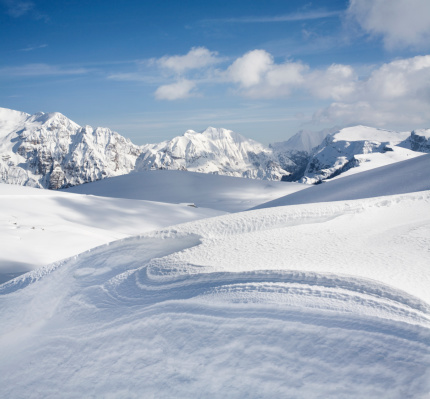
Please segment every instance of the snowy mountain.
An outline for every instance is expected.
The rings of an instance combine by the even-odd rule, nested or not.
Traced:
[[[282,206],[323,202],[351,200],[409,193],[430,190],[430,176],[428,172],[430,169],[430,154],[426,154],[421,156],[411,158],[406,160],[383,166],[337,179],[327,181],[323,184],[313,185],[309,189],[292,193],[263,204],[258,205],[254,209]]]
[[[335,133],[327,136],[321,144],[313,150],[300,182],[310,184],[320,183],[324,180],[333,178],[339,175],[346,176],[350,174],[401,161],[424,154],[407,148],[408,137],[414,137],[413,142],[409,147],[424,149],[425,145],[419,146],[416,142],[416,137],[421,137],[421,133],[397,132],[362,126],[355,126],[342,129]]]
[[[296,181],[301,178],[308,164],[313,149],[319,145],[329,135],[339,130],[336,126],[332,128],[315,132],[306,130],[299,131],[288,140],[283,142],[277,142],[269,145],[281,166],[289,172],[289,175],[285,175],[282,180],[287,181]]]
[[[75,185],[108,177],[128,173],[134,168],[135,162],[140,153],[139,147],[133,144],[129,140],[106,128],[100,128],[94,129],[89,126],[81,127],[60,113],[39,113],[32,115],[6,109],[0,107],[0,182],[38,187],[55,189]]]
[[[136,171],[164,169],[175,170],[186,170],[195,172],[219,174],[223,175],[268,180],[281,180],[283,176],[289,174],[286,170],[282,169],[272,151],[256,141],[244,137],[230,130],[210,127],[201,133],[189,130],[183,135],[158,144],[152,144],[143,146],[141,155],[136,162]]]
[[[421,129],[412,131],[410,136],[403,142],[400,145],[415,151],[427,153],[430,153],[430,129]]]
[[[105,128],[81,127],[60,113],[30,115],[0,107],[0,182],[52,189],[68,187],[109,177],[123,175],[134,171],[166,169],[191,171],[241,177],[271,180],[279,180],[290,173],[281,167],[273,151],[259,143],[226,129],[209,128],[200,133],[189,130],[183,135],[161,143],[137,146],[117,133]]]
[[[339,176],[344,176],[407,159],[430,151],[430,130],[415,130],[411,134],[395,132],[362,126],[357,126],[338,130],[334,128],[318,132],[300,131],[286,142],[276,143],[268,147],[227,129],[210,127],[201,133],[189,130],[183,135],[160,143],[137,146],[117,133],[105,128],[81,127],[60,113],[39,113],[32,115],[16,111],[0,108],[0,182],[52,189],[65,188],[110,177],[124,175],[134,171],[163,170],[179,170],[276,181],[282,180],[313,184]]]
[[[339,127],[332,127],[334,128],[324,129],[320,131],[301,130],[295,134],[289,139],[287,141],[279,142],[275,142],[269,146],[277,152],[306,152],[310,154],[314,148],[321,144],[324,139],[329,135],[339,131]]]

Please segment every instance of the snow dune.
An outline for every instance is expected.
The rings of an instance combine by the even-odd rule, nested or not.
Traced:
[[[0,283],[14,276],[82,252],[96,246],[125,237],[183,222],[220,215],[224,212],[207,209],[190,207],[185,204],[180,205],[143,201],[86,196],[5,184],[0,184]]]
[[[85,397],[246,397],[339,398],[426,398],[430,391],[430,290],[429,248],[430,236],[430,191],[364,200],[270,208],[195,221],[111,243],[22,276],[0,286],[0,374],[3,379],[0,389],[2,397]]]
[[[404,161],[344,177],[338,179],[328,180],[323,183],[312,187],[304,191],[294,193],[257,206],[254,209],[259,209],[271,207],[322,202],[359,199],[368,198],[386,195],[391,195],[430,190],[430,155],[426,154]]]
[[[266,181],[183,171],[163,170],[138,172],[106,179],[69,188],[62,191],[71,193],[88,194],[107,197],[135,199],[173,203],[193,203],[197,206],[231,212],[243,211],[257,205],[288,194],[308,188],[310,187],[304,184],[270,181]]]

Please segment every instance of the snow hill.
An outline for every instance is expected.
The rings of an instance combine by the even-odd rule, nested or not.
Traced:
[[[0,397],[128,397],[210,397],[369,398],[426,398],[430,392],[430,277],[428,245],[430,238],[430,191],[379,198],[271,208],[216,217],[175,226],[105,245],[22,276],[0,286]]]
[[[134,199],[172,203],[191,203],[197,206],[231,212],[243,211],[257,205],[310,187],[310,186],[294,183],[245,179],[227,176],[211,175],[181,171],[165,170],[145,171],[107,179],[69,188],[63,191],[70,193],[88,194],[106,197]]]
[[[404,161],[377,168],[360,173],[338,179],[333,179],[300,192],[293,193],[266,203],[256,206],[255,209],[291,205],[367,198],[389,195],[408,193],[427,190],[430,190],[430,153]]]
[[[0,284],[16,275],[35,269],[70,256],[76,255],[93,247],[123,238],[183,222],[220,215],[224,212],[201,208],[190,207],[185,204],[179,205],[155,202],[97,197],[63,193],[58,191],[51,191],[13,185],[0,184]]]

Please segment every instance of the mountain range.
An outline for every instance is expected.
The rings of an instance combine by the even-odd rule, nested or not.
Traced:
[[[410,132],[396,132],[362,126],[326,129],[319,132],[301,131],[286,141],[272,144],[267,147],[230,130],[210,127],[200,133],[188,129],[183,135],[160,143],[139,146],[108,128],[82,127],[58,112],[29,114],[0,107],[0,182],[43,188],[55,189],[64,188],[133,172],[152,170],[179,170],[267,180],[298,181],[302,183],[315,184],[326,180],[408,159],[430,151],[430,130],[423,129]]]

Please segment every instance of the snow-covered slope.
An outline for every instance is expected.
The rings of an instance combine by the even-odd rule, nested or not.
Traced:
[[[363,126],[355,126],[346,128],[326,137],[322,144],[315,149],[312,154],[300,182],[310,184],[318,183],[327,179],[333,178],[340,175],[344,176],[397,162],[424,154],[407,148],[402,143],[410,136],[410,132],[395,132]]]
[[[255,141],[244,137],[229,130],[210,127],[201,133],[189,130],[182,136],[175,137],[174,139],[157,144],[143,146],[143,152],[136,163],[136,171],[160,169],[179,170],[185,170],[204,173],[211,173],[231,176],[272,180],[279,180],[289,173],[282,169],[270,149]]]
[[[330,180],[321,184],[313,186],[306,190],[288,195],[254,207],[257,209],[280,206],[301,204],[369,198],[378,196],[399,194],[430,190],[430,154],[424,155],[390,165],[384,166],[343,178]]]
[[[231,212],[243,211],[257,205],[294,192],[309,188],[309,186],[296,183],[290,183],[244,179],[226,176],[220,176],[181,171],[159,170],[155,171],[144,171],[107,179],[66,189],[65,192],[84,194],[88,194],[106,197],[136,199],[173,203],[192,203],[197,206]]]
[[[134,168],[135,162],[140,153],[139,147],[132,144],[129,140],[106,128],[100,128],[94,129],[89,126],[83,128],[59,113],[53,113],[47,114],[41,113],[30,115],[6,109],[0,108],[0,182],[55,189],[80,184],[110,176],[115,176],[128,173]]]
[[[132,235],[138,234],[174,224],[223,214],[223,212],[200,208],[196,209],[185,204],[177,205],[154,202],[107,198],[79,195],[4,184],[0,184],[0,283],[16,274],[25,272],[82,252],[99,245]]]
[[[355,201],[273,208],[234,214],[193,222],[113,243],[20,277],[0,287],[0,397],[128,397],[231,397],[346,398],[426,398],[430,391],[430,277],[428,245],[430,238],[430,192]]]

